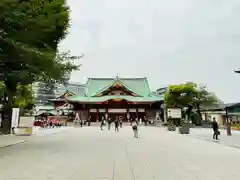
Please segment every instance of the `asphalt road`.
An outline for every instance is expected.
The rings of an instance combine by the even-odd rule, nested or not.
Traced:
[[[239,180],[240,151],[238,149],[215,143],[187,136],[180,135],[175,132],[169,132],[162,128],[152,127],[140,127],[140,139],[135,139],[130,126],[125,126],[117,133],[112,130],[107,130],[101,131],[99,127],[95,127],[73,128],[69,128],[65,131],[52,135],[39,137],[27,143],[20,144],[4,148],[0,148],[0,180],[87,180],[211,180]]]

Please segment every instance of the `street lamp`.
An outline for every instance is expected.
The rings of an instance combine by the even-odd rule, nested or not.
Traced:
[[[225,107],[225,113],[226,119],[226,123],[227,127],[226,125],[227,135],[230,136],[232,135],[231,130],[231,123],[228,117],[228,107]],[[234,70],[235,73],[240,74],[240,70]]]

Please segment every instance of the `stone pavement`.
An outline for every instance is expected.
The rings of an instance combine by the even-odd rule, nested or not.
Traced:
[[[133,134],[130,126],[125,126],[117,133],[107,130],[101,131],[96,125],[95,127],[73,128],[69,128],[65,131],[51,136],[40,137],[35,141],[0,149],[0,180],[14,179],[23,180],[239,180],[240,149],[238,149],[209,142],[167,131],[163,128],[149,127],[140,127],[140,139],[133,138]]]
[[[23,143],[31,140],[35,138],[33,137],[43,136],[52,135],[58,133],[62,131],[67,130],[68,127],[61,127],[63,128],[58,128],[44,129],[40,129],[34,132],[35,133],[31,136],[23,136],[7,135],[0,135],[0,148],[6,147],[14,145],[21,143]]]
[[[213,140],[212,135],[213,137],[213,130],[210,128],[192,128],[190,134],[186,136],[188,136],[198,138],[198,139],[202,139],[208,141],[217,143],[228,146],[238,148],[240,149],[240,131],[232,131],[232,136],[227,136],[226,130],[225,129],[221,129],[220,132],[221,132],[219,138],[221,140],[217,141]]]

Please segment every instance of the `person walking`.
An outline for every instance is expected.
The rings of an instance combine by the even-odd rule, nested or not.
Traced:
[[[80,120],[80,127],[83,127],[83,122],[84,121]]]
[[[87,126],[91,126],[91,116],[89,116],[87,124],[89,125]]]
[[[137,127],[139,125],[139,121],[137,116],[135,119],[135,122],[137,123]]]
[[[111,125],[112,121],[110,117],[109,117],[107,122],[108,124],[108,130],[112,129],[111,128]]]
[[[219,127],[217,122],[215,118],[214,116],[212,124],[213,134],[213,139],[218,140],[219,131]]]
[[[146,116],[144,116],[144,122],[145,126],[147,126],[147,122],[148,124]]]
[[[100,126],[101,128],[102,131],[105,123],[104,121],[105,121],[103,117],[101,120]]]
[[[139,134],[138,123],[136,122],[134,122],[132,126],[133,131],[135,139],[136,138],[140,137],[139,136]]]
[[[118,117],[116,117],[115,124],[115,132],[119,132],[119,121]]]
[[[120,128],[122,128],[123,120],[123,118],[121,116],[119,119]]]

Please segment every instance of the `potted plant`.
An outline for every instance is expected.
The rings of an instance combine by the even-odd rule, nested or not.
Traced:
[[[181,123],[179,129],[179,133],[182,134],[189,134],[190,132],[190,123],[183,119],[181,119]]]
[[[167,127],[168,131],[176,131],[176,127],[171,120],[170,122],[169,122]]]

